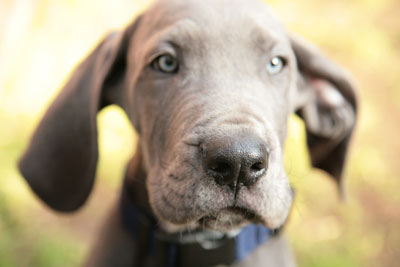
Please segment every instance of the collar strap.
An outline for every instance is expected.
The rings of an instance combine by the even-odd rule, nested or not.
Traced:
[[[124,186],[122,192],[120,206],[123,223],[126,228],[139,245],[135,254],[137,258],[134,266],[153,267],[179,267],[188,266],[195,267],[214,266],[222,264],[230,265],[235,262],[242,260],[259,246],[265,243],[274,232],[261,225],[250,224],[246,228],[241,229],[239,233],[231,235],[213,231],[200,231],[188,232],[177,234],[169,234],[164,232],[158,227],[157,222],[152,216],[143,212],[138,209],[129,196],[126,186]]]

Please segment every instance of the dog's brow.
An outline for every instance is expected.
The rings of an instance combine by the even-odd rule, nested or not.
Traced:
[[[182,19],[163,30],[160,34],[158,38],[158,43],[171,43],[183,48],[189,44],[192,44],[199,41],[200,36],[205,36],[204,28],[202,29],[201,25],[194,20],[187,18]],[[258,25],[254,25],[252,29],[248,31],[248,37],[243,39],[245,40],[248,38],[252,47],[256,50],[261,50],[262,53],[267,53],[272,50],[272,48],[278,44],[280,39],[274,32],[269,30],[262,26]]]
[[[251,34],[251,41],[253,45],[257,49],[259,49],[263,51],[261,52],[265,52],[269,51],[275,46],[279,43],[279,39],[270,31],[268,31],[264,28],[257,25],[252,29]]]
[[[183,19],[170,26],[160,34],[160,41],[163,42],[167,42],[178,43],[178,44],[187,42],[189,40],[194,40],[196,34],[197,36],[200,30],[200,29],[196,23],[196,22],[190,19]]]

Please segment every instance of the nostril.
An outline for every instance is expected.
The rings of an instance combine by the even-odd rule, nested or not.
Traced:
[[[252,172],[253,171],[257,172],[262,170],[265,169],[266,165],[265,162],[258,162],[254,163],[250,168]]]
[[[231,168],[230,167],[227,163],[221,162],[216,162],[211,164],[210,163],[209,169],[213,171],[214,172],[218,173],[222,175],[226,175],[229,174]]]
[[[243,185],[249,186],[253,185],[261,176],[265,174],[267,168],[267,164],[266,161],[257,161],[247,168],[246,168],[242,171],[242,175],[240,179]]]
[[[209,175],[214,178],[218,185],[227,185],[234,184],[236,180],[234,171],[234,167],[229,164],[228,162],[220,161],[213,161],[207,165],[208,172],[208,176]]]

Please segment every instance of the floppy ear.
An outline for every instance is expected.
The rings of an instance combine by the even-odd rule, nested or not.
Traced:
[[[342,177],[349,143],[356,121],[357,108],[356,93],[348,75],[337,65],[322,55],[318,49],[297,36],[291,36],[291,43],[297,59],[298,68],[297,83],[296,112],[303,119],[305,123],[307,134],[307,143],[312,165],[327,172],[336,180],[342,197],[344,197],[344,191]]]
[[[70,79],[50,106],[36,130],[26,151],[19,162],[19,169],[35,193],[52,208],[62,211],[71,211],[76,209],[84,203],[92,188],[94,180],[98,156],[96,114],[103,107],[113,102],[113,97],[123,87],[126,63],[126,52],[129,44],[130,28],[124,33],[110,33],[77,68],[73,73]]]

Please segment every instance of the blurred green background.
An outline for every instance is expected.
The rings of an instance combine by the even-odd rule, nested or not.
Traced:
[[[400,177],[399,173],[400,155],[400,12],[400,0],[337,0],[333,1],[311,0],[270,0],[271,4],[289,28],[321,47],[328,55],[352,73],[358,85],[361,102],[359,121],[352,145],[346,177],[348,198],[346,203],[340,203],[334,183],[322,172],[310,169],[305,152],[304,130],[301,122],[293,117],[290,122],[290,134],[286,149],[286,166],[292,183],[297,190],[295,204],[287,231],[300,266],[400,266]],[[77,62],[111,29],[121,28],[151,2],[143,0],[0,0],[0,267],[51,266],[77,266],[84,257],[101,221],[117,194],[122,178],[125,163],[132,155],[136,137],[121,110],[116,107],[106,108],[98,115],[100,156],[95,189],[86,205],[76,213],[69,215],[55,213],[43,205],[31,192],[15,168],[16,162],[29,140],[29,136],[51,100],[55,96]]]

